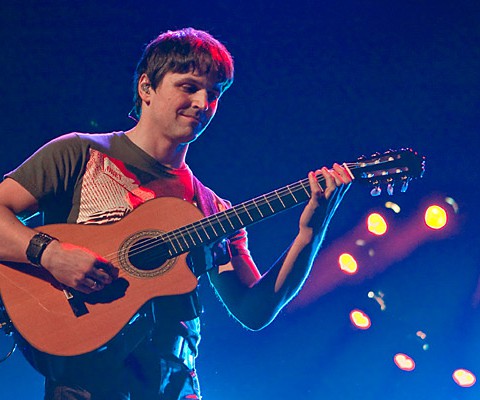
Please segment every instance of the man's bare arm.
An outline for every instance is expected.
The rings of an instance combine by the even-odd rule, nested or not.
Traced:
[[[87,249],[53,240],[45,249],[41,257],[41,265],[46,269],[61,283],[69,287],[88,293],[102,288],[107,284],[111,283],[117,273],[116,269],[100,257]],[[38,204],[36,199],[22,186],[13,179],[7,178],[0,185],[0,260],[13,262],[30,263],[25,253],[30,241],[38,232],[24,225],[16,216],[26,211],[36,211]]]
[[[236,256],[230,264],[215,271],[210,272],[210,278],[218,293],[229,310],[239,321],[247,327],[255,330],[260,329],[269,324],[283,307],[297,294],[308,276],[325,234],[328,224],[351,181],[351,177],[346,170],[336,164],[332,170],[323,169],[317,172],[324,176],[327,188],[323,189],[319,186],[314,173],[309,174],[309,179],[312,195],[301,216],[299,223],[299,231],[291,245],[278,261],[261,277],[258,270],[251,259],[246,256]]]

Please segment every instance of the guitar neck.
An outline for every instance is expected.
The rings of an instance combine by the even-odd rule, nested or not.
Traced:
[[[302,203],[309,199],[311,195],[309,180],[307,178],[244,202],[226,210],[212,215],[193,223],[161,235],[158,239],[163,246],[167,245],[168,256],[174,257],[200,246],[212,243],[229,235],[240,229],[256,223]],[[373,186],[372,195],[378,195],[380,192],[379,183],[387,183],[387,193],[393,194],[393,186],[396,182],[400,182],[402,192],[407,189],[409,181],[415,177],[422,177],[425,169],[425,159],[410,149],[403,149],[399,151],[390,150],[382,154],[375,153],[370,160],[362,157],[356,162],[342,164],[355,180],[366,183]],[[325,180],[322,175],[318,175],[317,180],[321,185]]]
[[[307,201],[311,195],[310,187],[308,179],[304,179],[297,182],[278,189],[266,194],[257,197],[234,206],[233,207],[167,233],[160,238],[164,244],[168,243],[170,248],[169,252],[171,256],[176,256],[203,245],[209,244],[226,237],[238,230],[254,224]],[[319,175],[316,180],[320,183],[324,180],[323,176]]]

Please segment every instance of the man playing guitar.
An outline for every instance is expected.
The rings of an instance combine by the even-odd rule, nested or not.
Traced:
[[[133,247],[120,242],[129,249],[125,260],[95,251],[96,239],[89,242],[88,237],[106,224],[112,228],[102,238],[122,236],[120,226],[148,224],[158,208],[168,209],[162,220],[180,220],[193,210],[183,209],[181,203],[193,204],[206,216],[227,210],[231,205],[197,181],[186,163],[186,155],[191,143],[201,135],[216,113],[219,99],[233,81],[233,61],[225,47],[208,33],[189,28],[161,34],[146,47],[135,72],[135,113],[139,122],[129,131],[104,134],[68,134],[51,141],[7,176],[0,185],[0,260],[29,278],[48,283],[44,291],[55,290],[71,310],[71,319],[86,320],[95,314],[95,308],[112,303],[112,313],[125,307],[135,287],[162,274],[145,258],[134,262],[134,253],[151,237],[146,234]],[[151,294],[139,303],[138,311],[127,316],[126,325],[136,325],[143,319],[151,322],[125,352],[102,358],[102,351],[110,342],[101,340],[98,348],[87,348],[87,368],[65,367],[39,368],[46,377],[46,399],[189,399],[201,398],[194,364],[199,336],[199,307],[195,287],[182,287],[182,273],[176,273],[177,266],[166,263],[173,270],[165,273],[167,283],[154,283]],[[351,174],[343,167],[335,163],[331,169],[323,168],[309,174],[309,199],[300,217],[299,228],[290,246],[272,267],[262,276],[248,252],[245,228],[237,229],[204,246],[197,246],[195,234],[182,239],[171,239],[167,253],[181,252],[190,245],[198,247],[184,262],[198,276],[205,272],[218,296],[232,315],[246,328],[256,330],[264,328],[297,293],[307,277],[333,215],[351,181]],[[66,223],[93,226],[77,243],[74,235],[53,234],[50,230],[34,230],[22,224],[16,216],[37,211],[43,212],[45,224]],[[61,359],[81,357],[85,350],[68,351],[77,344],[91,343],[85,329],[76,329],[73,334],[80,336],[55,354]],[[136,210],[144,210],[160,198],[173,198],[180,203],[159,203],[140,218]],[[124,283],[123,292],[114,299],[104,295],[122,279]],[[204,227],[198,237],[217,235],[217,229]],[[94,323],[98,333],[104,321],[103,316]],[[32,343],[39,353],[50,352]],[[133,237],[138,228],[133,228],[126,237]],[[324,188],[318,183],[317,176],[323,177]],[[81,304],[73,304],[72,299],[83,299]],[[263,215],[261,206],[253,210]],[[4,297],[8,291],[5,287],[0,293]],[[95,372],[100,363],[102,374]],[[197,220],[193,217],[180,225]]]

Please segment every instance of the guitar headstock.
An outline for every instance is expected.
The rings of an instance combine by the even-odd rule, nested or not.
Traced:
[[[419,155],[410,148],[396,150],[389,150],[383,153],[376,153],[368,158],[364,156],[360,157],[357,162],[348,165],[351,172],[358,181],[368,184],[373,187],[370,195],[375,196],[380,195],[381,191],[380,186],[386,185],[388,194],[393,194],[394,187],[397,183],[401,183],[401,193],[407,190],[409,182],[413,179],[422,177],[425,171],[425,157]]]

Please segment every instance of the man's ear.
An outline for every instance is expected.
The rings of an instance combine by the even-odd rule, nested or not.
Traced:
[[[138,82],[138,86],[137,88],[139,97],[146,103],[149,104],[151,93],[151,84],[149,79],[146,74],[142,74]]]

